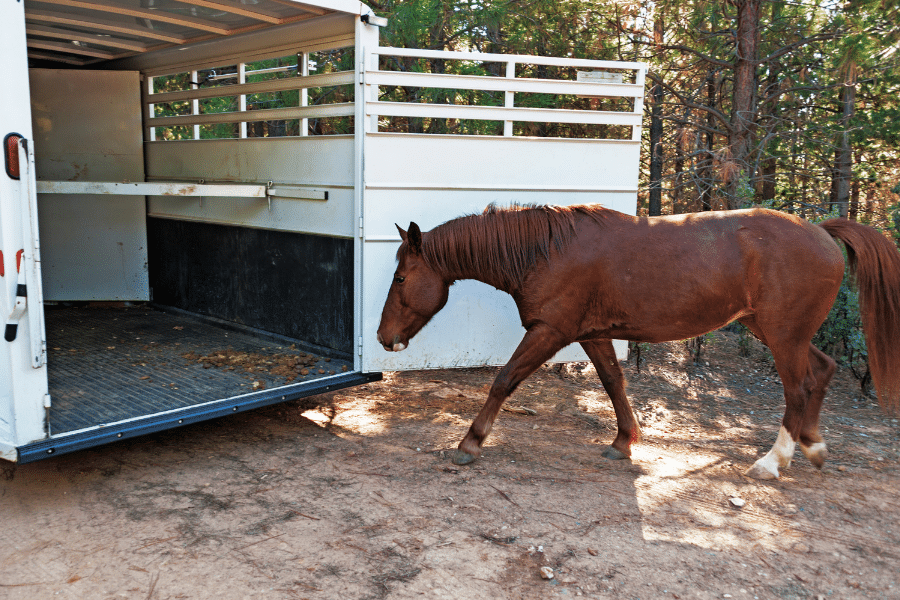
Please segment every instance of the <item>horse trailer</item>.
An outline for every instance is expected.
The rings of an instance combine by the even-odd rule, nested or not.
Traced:
[[[355,0],[216,0],[34,2],[27,0],[0,4],[0,54],[3,64],[0,122],[4,167],[0,177],[0,309],[5,337],[0,344],[0,458],[21,463],[376,380],[386,371],[504,364],[523,333],[512,298],[479,282],[454,285],[447,305],[404,353],[385,352],[375,336],[400,240],[395,224],[419,223],[425,229],[493,203],[600,204],[633,215],[636,208],[645,73],[644,63],[379,47],[379,28],[387,23]],[[564,349],[554,360],[586,360],[579,348]],[[465,66],[446,74],[448,63]],[[566,97],[565,109],[552,103]]]

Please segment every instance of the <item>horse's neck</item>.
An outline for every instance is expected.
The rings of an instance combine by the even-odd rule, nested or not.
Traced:
[[[480,244],[473,244],[472,240],[464,236],[456,236],[451,238],[445,238],[443,246],[444,253],[448,255],[447,259],[441,261],[443,266],[442,270],[445,280],[453,282],[468,279],[480,281],[497,289],[512,294],[517,285],[512,285],[500,270],[496,268],[485,268],[490,261],[482,260],[491,252],[491,248],[479,248]],[[476,253],[482,253],[481,257],[472,255]],[[452,257],[462,257],[458,260],[453,260]]]

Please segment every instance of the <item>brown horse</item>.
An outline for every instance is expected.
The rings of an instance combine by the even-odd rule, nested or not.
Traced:
[[[900,252],[877,230],[845,219],[830,219],[816,226],[795,216],[762,209],[637,218],[597,206],[488,208],[483,214],[459,217],[424,233],[412,222],[407,233],[398,226],[403,241],[397,254],[398,264],[383,311],[377,339],[388,351],[404,350],[411,339],[446,303],[450,285],[460,279],[476,279],[512,295],[527,333],[512,356],[496,377],[486,401],[452,459],[458,465],[476,460],[502,404],[521,382],[565,346],[578,341],[594,365],[616,411],[618,435],[602,455],[612,459],[628,458],[640,431],[625,392],[624,377],[613,350],[612,339],[652,342],[679,340],[701,335],[738,320],[769,347],[783,384],[786,408],[774,448],[747,471],[756,478],[775,478],[790,462],[797,442],[814,465],[822,467],[827,451],[819,431],[819,415],[825,392],[837,365],[810,342],[829,312],[839,290],[845,268],[843,254],[832,236],[843,242],[856,277],[872,375],[883,408],[896,408],[900,391]]]

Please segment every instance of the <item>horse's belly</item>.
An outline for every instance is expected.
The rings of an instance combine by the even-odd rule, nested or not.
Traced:
[[[680,294],[670,289],[671,294],[656,295],[654,301],[648,301],[649,296],[631,296],[632,305],[623,304],[618,318],[614,318],[601,308],[595,315],[589,315],[584,324],[584,332],[595,337],[604,337],[654,343],[686,339],[716,330],[744,316],[754,314],[746,295],[735,289],[732,293],[701,293],[696,290]]]

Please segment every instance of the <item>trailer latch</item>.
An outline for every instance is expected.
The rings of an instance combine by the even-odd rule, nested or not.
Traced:
[[[379,27],[385,27],[388,25],[389,21],[386,17],[379,17],[371,13],[361,14],[360,19],[361,21],[369,25],[373,25]]]
[[[25,312],[27,305],[27,290],[25,282],[25,271],[22,267],[22,263],[24,250],[20,250],[17,254],[17,268],[18,274],[16,290],[16,298],[12,312],[7,321],[4,338],[7,342],[11,342],[15,340],[17,336],[18,321]]]

